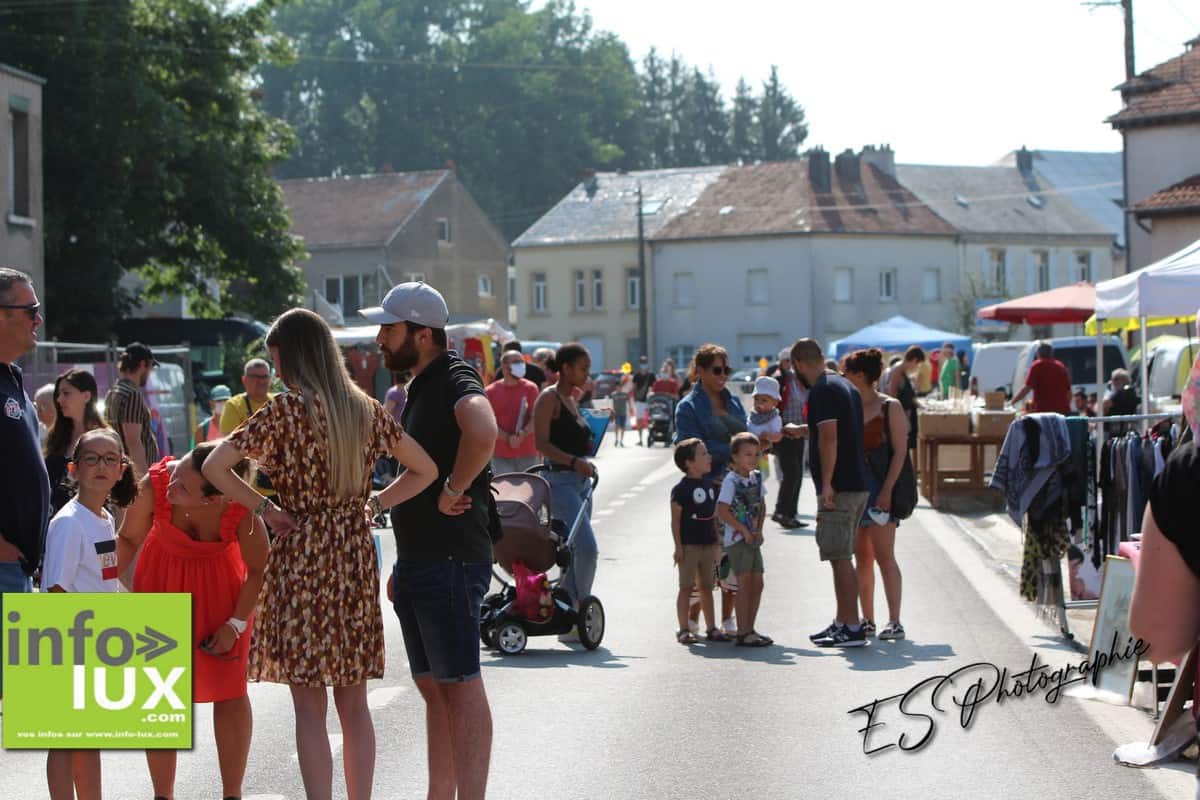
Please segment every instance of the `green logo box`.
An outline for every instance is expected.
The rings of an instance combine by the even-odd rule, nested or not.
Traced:
[[[146,594],[6,593],[3,598],[3,748],[8,749],[191,749],[193,736],[191,596],[187,594]]]

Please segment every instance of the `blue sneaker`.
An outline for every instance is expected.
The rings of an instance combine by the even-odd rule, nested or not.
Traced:
[[[819,632],[809,636],[810,640],[815,644],[819,644],[823,641],[831,639],[839,627],[839,623],[835,619],[826,628]]]
[[[868,644],[867,638],[861,627],[856,631],[852,631],[848,626],[840,625],[830,638],[816,642],[817,646],[824,647],[860,647]]]

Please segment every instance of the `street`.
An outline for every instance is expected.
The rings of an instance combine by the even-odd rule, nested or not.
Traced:
[[[907,710],[929,715],[937,731],[924,746],[907,753],[895,747],[870,756],[864,754],[865,715],[850,710],[900,694],[922,681],[982,661],[1017,672],[1028,669],[1036,647],[1039,660],[1053,669],[1082,659],[1040,621],[951,521],[924,506],[898,530],[897,556],[905,577],[903,616],[909,639],[844,651],[812,647],[807,636],[828,624],[834,606],[829,567],[819,562],[811,528],[785,532],[768,521],[765,546],[766,586],[758,628],[775,639],[776,646],[757,650],[725,644],[681,646],[674,639],[676,575],[671,559],[667,492],[679,476],[666,447],[614,449],[606,444],[598,461],[601,473],[594,518],[601,555],[594,592],[606,606],[608,627],[601,647],[590,654],[549,637],[533,638],[522,656],[485,653],[483,671],[494,714],[495,734],[489,796],[586,798],[803,797],[974,798],[1088,796],[1125,798],[1192,797],[1195,778],[1185,764],[1141,772],[1113,765],[1115,745],[1149,736],[1151,723],[1146,713],[1063,697],[1052,705],[1045,692],[980,704],[966,730],[949,695],[962,696],[975,676],[947,688],[934,712],[925,691]],[[375,797],[391,799],[425,797],[424,708],[408,674],[398,623],[386,606],[387,676],[369,687],[378,739]],[[302,799],[288,690],[280,685],[252,685],[255,731],[244,797]],[[209,708],[197,706],[196,751],[180,755],[177,792],[182,799],[218,797],[219,783]],[[103,755],[104,797],[145,799],[153,796],[141,753],[109,752]],[[5,799],[45,797],[44,753],[7,751],[0,754]],[[927,734],[930,724],[920,717],[902,718],[894,702],[880,705],[868,743],[871,750],[895,742],[902,733],[911,748]],[[336,716],[330,703],[329,725],[335,752],[335,796],[342,797]],[[807,478],[801,496],[801,517],[811,522],[816,499]],[[886,623],[881,583],[877,585],[877,615]],[[391,562],[392,542],[385,537],[384,563]]]

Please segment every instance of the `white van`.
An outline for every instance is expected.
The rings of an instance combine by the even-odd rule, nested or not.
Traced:
[[[1154,400],[1165,401],[1180,398],[1197,354],[1200,350],[1200,343],[1178,336],[1161,336],[1149,342],[1148,382],[1150,389],[1150,397]],[[1140,359],[1133,361],[1133,382],[1140,385]]]
[[[976,385],[980,394],[1002,390],[1011,398],[1013,391],[1013,381],[1016,364],[1021,353],[1031,343],[1027,341],[1008,341],[980,344],[976,346],[969,376],[970,380],[968,386]]]
[[[1099,400],[1103,400],[1104,386],[1097,387],[1096,380],[1097,373],[1096,368],[1097,343],[1095,337],[1081,336],[1041,340],[1052,345],[1054,349],[1054,358],[1060,361],[1067,367],[1073,390],[1081,389],[1089,395],[1096,394]],[[1118,368],[1129,368],[1125,347],[1118,336],[1108,336],[1103,343],[1103,376],[1106,384],[1112,371]],[[1035,359],[1038,342],[1031,342],[1021,351],[1014,369],[1012,388],[1014,395],[1023,389],[1030,366]]]

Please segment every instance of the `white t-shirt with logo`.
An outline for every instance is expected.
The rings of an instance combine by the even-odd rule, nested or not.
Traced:
[[[106,593],[119,591],[115,528],[111,517],[106,510],[103,516],[98,516],[80,503],[77,498],[73,498],[52,518],[48,529],[42,579],[42,585],[46,591],[57,585],[69,593]]]

